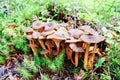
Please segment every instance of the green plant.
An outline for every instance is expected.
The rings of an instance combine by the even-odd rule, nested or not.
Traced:
[[[20,37],[18,37],[14,39],[13,42],[16,49],[21,50],[25,53],[28,53],[30,49],[29,50],[28,44],[26,38],[22,37],[23,38]]]
[[[105,74],[99,74],[101,75],[100,79],[103,80],[111,80],[111,77],[109,75]]]
[[[34,73],[37,73],[38,71],[37,65],[36,65],[34,60],[32,61],[33,60],[29,60],[25,57],[23,61],[23,64],[25,68],[30,69],[28,70]]]
[[[4,64],[6,61],[5,57],[1,56],[0,57],[0,64]]]
[[[24,80],[29,80],[32,76],[32,74],[27,70],[23,67],[22,66],[18,66],[18,71],[21,75]]]

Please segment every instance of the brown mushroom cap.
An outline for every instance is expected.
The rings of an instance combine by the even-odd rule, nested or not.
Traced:
[[[48,22],[47,24],[46,22],[45,29],[43,30],[47,31],[55,29],[57,27],[56,24],[57,23],[52,22]]]
[[[39,31],[39,32],[43,32],[44,31],[45,23],[38,21],[36,21],[32,23],[32,28]]]
[[[42,32],[41,35],[43,35],[45,37],[54,33],[56,31],[54,30],[49,30],[51,31]]]
[[[14,28],[18,25],[14,22],[12,23],[10,23],[9,26]]]
[[[72,43],[68,46],[75,52],[84,52],[83,48],[82,47],[78,47],[75,43]]]
[[[41,54],[48,54],[50,52],[46,49],[44,50],[43,51],[42,49]]]
[[[83,41],[79,38],[80,39],[76,39],[72,37],[71,37],[64,42],[69,43],[73,43],[80,42]]]
[[[98,43],[104,40],[106,38],[104,36],[100,35],[97,36],[93,35],[85,34],[80,37],[82,41],[83,40],[84,42],[91,43]]]
[[[26,35],[26,38],[29,40],[33,39],[32,35]]]
[[[40,34],[39,32],[35,31],[34,31],[32,35],[33,39],[38,39]]]
[[[8,46],[12,46],[15,45],[11,42],[7,43]]]
[[[32,34],[33,33],[33,29],[29,27],[25,27],[23,31],[24,32],[28,33],[26,34],[31,33]]]
[[[85,31],[87,29],[88,31],[91,27],[87,25],[83,25],[85,26],[80,26],[79,29],[83,31]]]
[[[80,36],[84,34],[84,32],[78,29],[70,29],[68,32],[71,36],[78,39]]]

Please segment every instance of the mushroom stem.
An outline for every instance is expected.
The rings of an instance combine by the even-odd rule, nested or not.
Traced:
[[[92,69],[93,68],[93,64],[95,55],[95,53],[98,53],[99,56],[103,56],[102,55],[98,50],[97,47],[97,43],[95,43],[94,46],[93,50],[90,56],[89,57],[88,65],[88,69]]]
[[[93,52],[91,55],[90,53],[88,64],[88,68],[90,71],[93,67],[94,58],[95,54]]]
[[[76,52],[75,55],[75,67],[79,66],[78,65],[78,62],[79,52]]]
[[[36,53],[35,47],[31,45],[32,46],[30,46],[33,52],[34,56],[38,55]]]
[[[59,54],[60,50],[60,42],[55,42],[57,49],[57,56]]]
[[[88,70],[87,69],[88,65],[88,56],[90,45],[90,43],[86,43],[86,49],[84,57],[84,69]]]
[[[67,59],[70,60],[72,55],[72,51],[73,52],[69,47],[69,45],[66,46],[66,51]]]
[[[46,48],[43,41],[40,39],[38,39],[38,40],[40,44],[43,49],[47,49]]]

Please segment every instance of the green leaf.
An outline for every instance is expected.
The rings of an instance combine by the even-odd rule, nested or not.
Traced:
[[[95,67],[99,67],[103,65],[101,64],[105,61],[105,57],[104,57],[100,59],[99,59],[98,63],[95,64]]]

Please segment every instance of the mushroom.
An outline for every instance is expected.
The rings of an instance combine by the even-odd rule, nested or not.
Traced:
[[[44,54],[44,56],[46,59],[50,59],[47,57],[47,55],[49,52],[49,50],[45,49],[46,50],[42,50],[41,53],[42,54]]]
[[[79,59],[79,55],[81,52],[84,52],[84,51],[82,47],[79,47],[75,43],[73,43],[68,46],[75,52],[75,58],[74,58],[75,60],[73,61],[72,58],[71,59],[72,62],[77,67],[78,66],[78,59]],[[74,61],[75,61],[75,62]]]
[[[78,29],[70,29],[68,32],[71,36],[77,39],[83,34],[84,34],[84,32]]]
[[[14,22],[12,23],[10,23],[9,26],[13,28],[14,28],[18,25]]]
[[[52,22],[49,22],[47,23],[46,24],[44,30],[47,31],[54,30],[57,26],[56,27],[56,23]]]
[[[34,54],[35,57],[36,55],[36,49],[37,45],[34,44],[34,41],[32,35],[26,35],[26,37],[29,41],[29,46],[32,50]]]
[[[25,27],[23,31],[24,33],[25,31],[27,35],[31,35],[33,33],[33,29],[29,27]]]
[[[45,44],[47,47],[50,54],[52,53],[52,49],[55,45],[54,42],[48,39],[49,40],[46,40]]]
[[[45,23],[38,21],[36,21],[32,23],[32,28],[39,31],[40,33],[44,31]]]
[[[29,44],[29,47],[32,49],[34,56],[37,56],[36,47],[39,47],[35,44]]]
[[[40,34],[39,33],[38,41],[43,49],[46,49],[43,39],[46,39]]]
[[[67,59],[70,60],[71,60],[73,51],[72,50],[69,46],[70,45],[66,45],[66,51]]]
[[[83,40],[86,44],[86,49],[84,57],[84,69],[87,69],[88,65],[88,58],[90,47],[91,42],[92,43],[96,43],[94,45],[95,50],[92,50],[98,53],[99,54],[101,53],[99,52],[98,51],[96,47],[97,43],[98,43],[105,39],[103,36],[99,35],[95,36],[96,35],[85,34],[83,35],[80,37],[82,41]],[[94,56],[93,55],[93,57],[94,57]]]
[[[64,36],[64,33],[61,33],[59,31],[55,32],[54,34],[47,36],[47,39],[52,39],[55,43],[57,48],[57,53],[56,53],[57,55],[60,53],[60,43],[62,40],[66,40],[65,36]],[[59,34],[60,33],[60,34]]]

